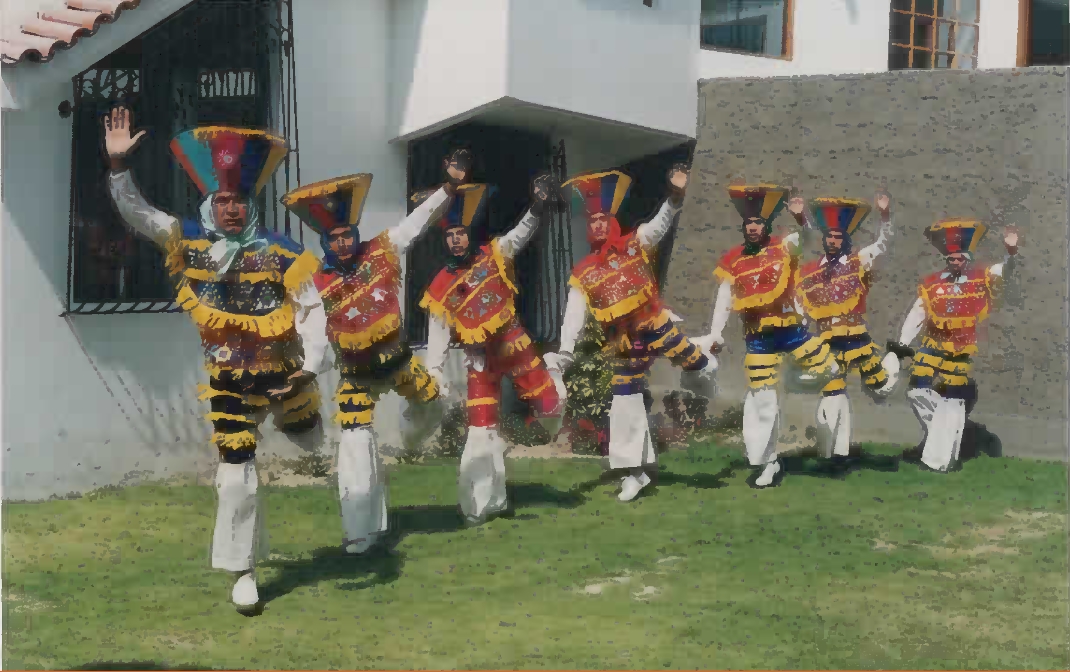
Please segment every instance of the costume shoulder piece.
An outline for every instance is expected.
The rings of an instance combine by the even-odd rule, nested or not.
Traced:
[[[718,277],[732,282],[733,310],[739,311],[771,305],[783,297],[788,290],[794,272],[793,259],[786,251],[777,238],[771,238],[768,245],[764,247],[756,254],[744,254],[742,247],[734,249],[723,257],[715,273]]]
[[[327,331],[328,340],[340,351],[357,351],[366,349],[396,333],[401,325],[401,313],[398,292],[400,288],[400,263],[385,232],[375,238],[361,244],[354,271],[343,274],[335,270],[316,274],[316,283],[323,301],[328,320]]]
[[[851,255],[843,259],[835,259],[822,266],[820,258],[807,263],[798,271],[795,281],[797,294],[808,316],[816,320],[835,317],[840,317],[865,312],[865,298],[868,293],[867,274],[858,255]]]
[[[983,271],[970,270],[964,281],[955,282],[939,273],[926,277],[918,290],[925,308],[929,322],[938,329],[972,329],[979,322],[987,318],[991,306],[992,296],[987,274]]]
[[[421,302],[420,306],[445,320],[462,343],[469,344],[483,343],[515,317],[514,297],[518,291],[508,277],[506,265],[494,243],[484,247],[469,268],[454,272],[443,268],[431,283]]]
[[[634,233],[626,237],[622,250],[613,250],[605,254],[590,254],[574,268],[570,281],[571,285],[580,289],[586,296],[588,305],[596,319],[601,322],[608,322],[631,313],[656,299],[656,282],[646,254]]]

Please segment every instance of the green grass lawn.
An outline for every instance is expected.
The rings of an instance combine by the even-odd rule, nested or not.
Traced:
[[[260,617],[242,617],[229,603],[228,575],[208,569],[215,494],[208,487],[142,486],[100,492],[75,500],[4,505],[3,665],[11,668],[137,667],[264,668],[983,668],[1067,668],[1067,472],[1064,464],[981,456],[950,475],[931,474],[887,456],[893,449],[871,446],[859,469],[837,477],[821,471],[817,462],[796,460],[781,487],[758,491],[747,486],[750,470],[733,461],[739,453],[708,445],[663,455],[659,486],[630,504],[620,504],[591,460],[521,460],[509,462],[515,517],[464,530],[456,512],[455,465],[405,466],[391,471],[392,550],[367,559],[344,558],[334,549],[341,537],[335,492],[328,487],[264,488],[274,555],[261,566],[259,584],[267,605]]]

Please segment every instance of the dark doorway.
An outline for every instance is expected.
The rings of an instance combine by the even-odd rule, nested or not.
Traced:
[[[497,186],[496,194],[491,197],[484,220],[473,224],[472,245],[482,245],[514,227],[531,205],[530,183],[538,172],[551,169],[555,153],[548,135],[519,129],[468,122],[409,144],[408,193],[438,185],[443,181],[443,159],[453,150],[463,147],[470,149],[474,157],[472,181]],[[562,298],[571,264],[571,238],[557,217],[547,217],[533,240],[517,258],[515,267],[520,294],[516,305],[521,321],[536,341],[546,344],[557,341],[559,317],[551,320],[563,310]],[[440,231],[433,227],[426,236],[415,244],[409,253],[406,289],[406,330],[411,343],[427,343],[428,316],[419,306],[420,299],[431,281],[444,265],[446,251]],[[548,254],[565,270],[559,282],[545,283],[545,262]]]

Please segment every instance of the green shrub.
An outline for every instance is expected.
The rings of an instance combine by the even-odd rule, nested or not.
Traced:
[[[443,416],[440,426],[439,435],[436,448],[433,452],[434,456],[440,458],[460,458],[467,438],[468,422],[466,403],[462,401],[454,404],[447,409]]]
[[[572,452],[580,454],[598,454],[608,431],[608,415],[612,399],[612,380],[613,374],[611,364],[603,349],[606,341],[601,325],[588,313],[584,330],[575,347],[572,365],[562,374],[567,393],[564,423],[569,432]]]

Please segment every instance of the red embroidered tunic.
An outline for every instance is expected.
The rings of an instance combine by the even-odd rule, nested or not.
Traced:
[[[389,238],[385,231],[370,241],[361,244],[353,273],[343,274],[333,270],[317,272],[312,278],[323,300],[327,321],[327,338],[337,350],[365,350],[399,331],[401,320],[401,311],[397,296],[401,281],[401,268],[399,259]]]
[[[987,270],[971,270],[967,271],[965,282],[956,282],[951,278],[942,278],[943,273],[935,273],[923,279],[919,287],[919,294],[925,308],[927,319],[927,344],[952,353],[976,352],[977,325],[987,318],[992,304],[992,284]]]
[[[744,254],[744,246],[737,246],[724,255],[719,262],[714,274],[718,278],[731,283],[733,300],[732,309],[740,313],[746,329],[751,332],[767,326],[790,326],[798,323],[798,317],[793,304],[793,281],[795,260],[778,237],[770,237],[769,244],[755,255]]]
[[[453,271],[444,267],[433,280],[420,303],[420,307],[445,320],[461,344],[472,345],[482,343],[496,334],[515,317],[515,298],[517,290],[511,278],[512,271],[497,246],[497,242],[493,241],[488,245],[483,246],[473,264],[465,270]]]
[[[623,251],[613,250],[604,255],[590,254],[575,266],[569,283],[584,293],[593,315],[599,322],[608,323],[634,312],[645,306],[652,310],[661,307],[656,295],[656,282],[647,255],[638,239],[634,233],[627,237]]]
[[[824,337],[854,335],[866,333],[867,329],[865,321],[866,301],[869,289],[870,275],[863,267],[859,256],[855,254],[842,259],[838,259],[821,264],[821,258],[804,264],[797,273],[795,280],[796,293],[806,314],[817,323],[819,333]]]

